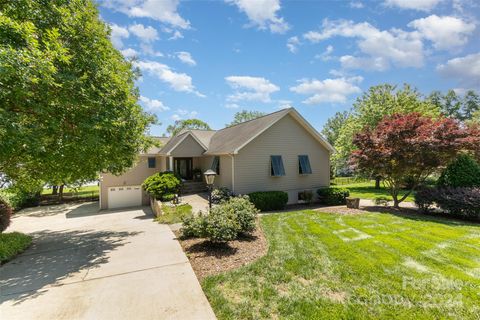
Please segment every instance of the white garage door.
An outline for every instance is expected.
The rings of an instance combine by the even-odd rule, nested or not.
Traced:
[[[129,207],[136,206],[140,206],[142,203],[142,195],[141,186],[120,186],[116,187],[109,187],[108,192],[108,208],[112,209],[117,208]]]

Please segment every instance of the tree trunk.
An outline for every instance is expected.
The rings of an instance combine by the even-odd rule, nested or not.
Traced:
[[[60,203],[61,202],[63,201],[63,196],[64,184],[63,184],[61,185],[60,185],[58,193]]]
[[[380,189],[380,184],[381,178],[380,176],[376,176],[375,179],[375,189]]]
[[[394,204],[394,208],[399,209],[399,205],[400,201],[399,202],[398,197],[399,196],[396,195],[392,196]]]
[[[55,185],[53,186],[52,187],[52,195],[57,195],[58,193],[58,187],[59,186]]]

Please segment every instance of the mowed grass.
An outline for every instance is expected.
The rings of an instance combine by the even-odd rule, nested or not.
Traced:
[[[480,319],[480,225],[423,217],[404,217],[387,214],[338,215],[308,211],[301,211],[263,216],[260,220],[269,243],[269,250],[266,256],[251,264],[230,272],[206,278],[201,284],[216,314],[219,319]]]
[[[192,209],[191,205],[187,204],[180,204],[182,205],[172,206],[162,205],[162,210],[163,214],[155,219],[158,222],[164,224],[169,224],[180,223],[184,217],[192,216]]]
[[[93,196],[98,196],[99,194],[99,186],[97,185],[93,185],[91,186],[83,186],[77,189],[77,193],[76,195],[81,197],[82,196],[88,197]],[[42,192],[43,195],[51,195],[52,193],[52,189],[50,188],[44,188]],[[70,193],[75,192],[75,189],[70,188],[66,187],[65,189],[64,187],[64,193]]]
[[[343,185],[331,185],[347,189],[350,191],[350,196],[359,198],[364,199],[374,199],[381,196],[386,197],[392,199],[388,191],[381,183],[381,189],[375,189],[375,182],[374,180],[367,182],[354,183]],[[414,202],[414,194],[413,192],[403,201]],[[407,191],[400,191],[400,196],[403,196]]]
[[[16,232],[9,233],[0,233],[0,264],[10,260],[15,256],[23,251],[31,244],[32,238],[31,236],[22,233]]]

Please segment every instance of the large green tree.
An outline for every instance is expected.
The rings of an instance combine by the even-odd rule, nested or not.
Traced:
[[[242,123],[247,121],[252,120],[265,115],[265,113],[260,111],[255,111],[241,110],[243,111],[236,112],[234,116],[234,118],[232,122],[228,124],[226,124],[227,127]]]
[[[167,133],[171,136],[175,136],[181,131],[185,129],[192,129],[207,130],[211,130],[210,126],[205,122],[201,120],[197,119],[187,119],[185,120],[176,120],[173,124],[168,126],[166,130],[167,130]]]
[[[434,91],[428,96],[429,101],[441,110],[442,114],[448,117],[457,119],[463,122],[471,120],[476,112],[480,109],[480,95],[473,90],[469,90],[462,96],[458,95],[454,90],[450,90],[443,94],[439,91]]]
[[[334,145],[339,135],[341,129],[347,120],[349,116],[349,112],[347,111],[343,111],[345,112],[336,112],[334,116],[328,119],[322,130],[322,134],[327,140],[331,145]]]
[[[138,75],[132,66],[113,46],[109,38],[110,28],[101,20],[95,3],[90,0],[17,0],[0,3],[0,171],[18,183],[25,174],[39,180],[55,184],[60,184],[96,178],[99,171],[107,170],[113,173],[120,173],[134,164],[138,152],[147,148],[151,142],[145,135],[146,129],[155,119],[144,112],[138,104],[138,90],[133,83]]]
[[[423,99],[420,93],[415,89],[406,84],[400,88],[396,86],[388,84],[377,85],[372,87],[356,100],[350,113],[339,131],[334,144],[336,151],[333,157],[333,161],[337,170],[338,171],[348,167],[347,163],[351,153],[355,148],[353,141],[354,135],[366,127],[375,127],[385,116],[395,114],[405,114],[415,112],[432,117],[438,117],[441,113],[439,107],[432,103],[427,99]]]

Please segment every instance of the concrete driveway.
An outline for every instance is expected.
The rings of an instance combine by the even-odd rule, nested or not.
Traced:
[[[33,245],[20,256],[0,267],[0,319],[6,319],[211,319],[216,318],[184,253],[169,227],[153,222],[150,209],[146,207],[120,211],[98,211],[98,203],[85,203],[80,205],[66,205],[29,209],[14,218],[8,231],[19,231],[31,234],[34,238]]]

